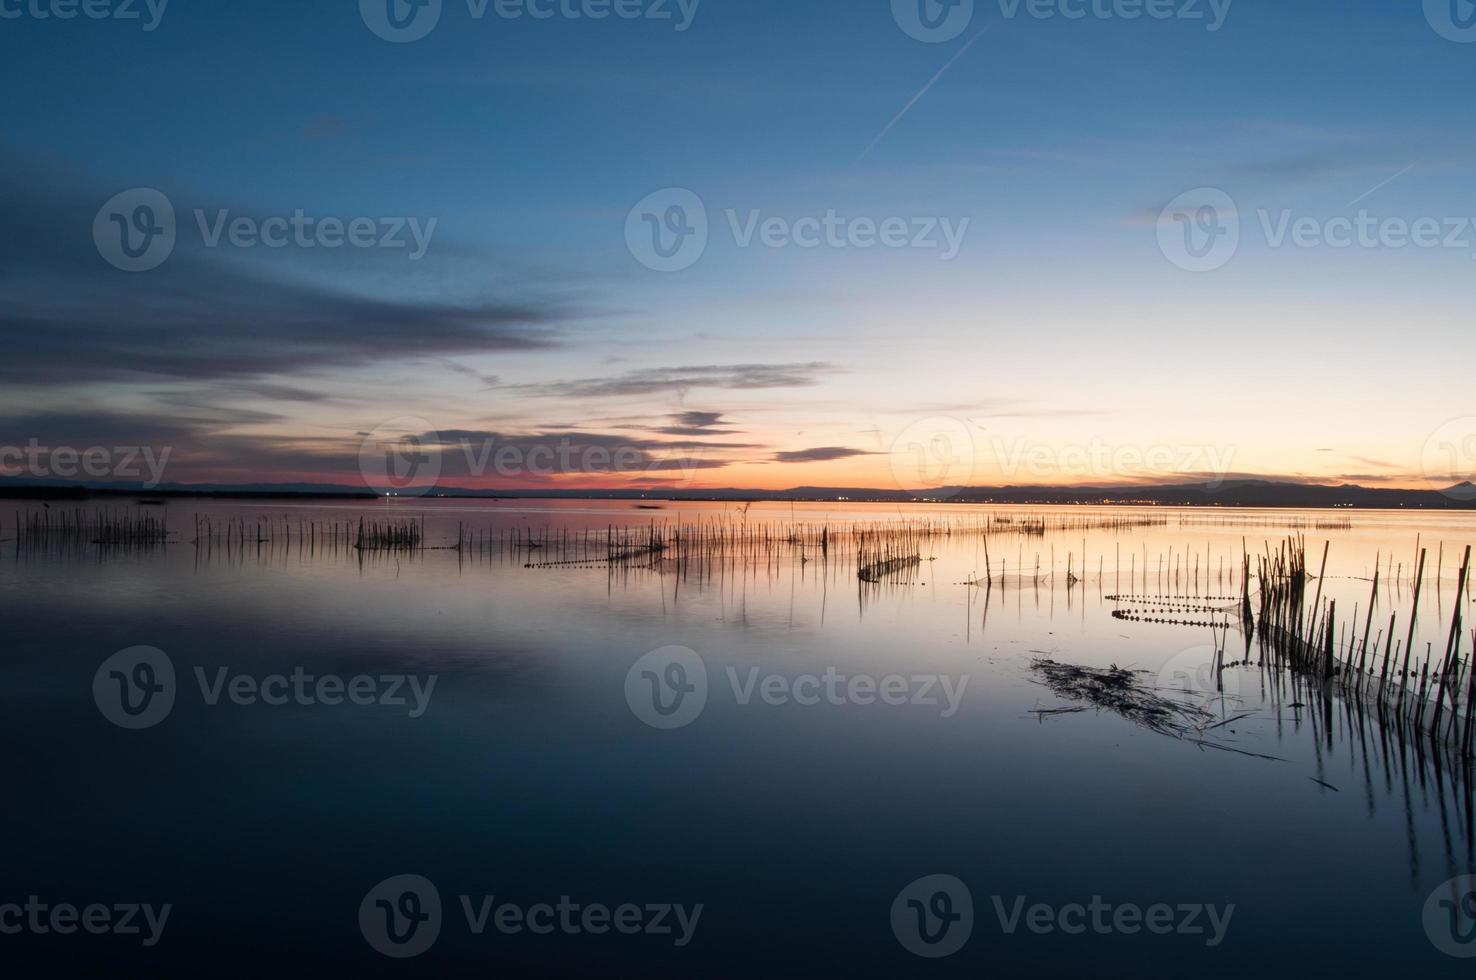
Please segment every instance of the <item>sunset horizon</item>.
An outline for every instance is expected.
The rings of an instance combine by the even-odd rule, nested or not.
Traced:
[[[1476,950],[1476,202],[1474,0],[0,0],[0,544],[7,800],[0,827],[0,960],[21,976],[872,978],[1239,980],[1273,969],[1378,980],[1468,978]]]
[[[733,42],[760,44],[752,19],[706,3],[643,19],[557,23],[438,2],[430,36],[407,44],[351,5],[295,13],[286,35],[251,13],[204,15],[178,4],[136,40],[155,63],[187,67],[198,36],[243,40],[214,48],[217,72],[149,95],[152,131],[187,136],[162,164],[127,137],[127,92],[95,85],[118,25],[8,20],[27,57],[92,58],[96,66],[55,80],[81,95],[71,127],[22,104],[0,149],[11,245],[2,253],[9,359],[0,372],[0,476],[38,476],[6,450],[168,447],[174,483],[355,482],[363,440],[421,419],[425,430],[544,453],[572,439],[641,461],[628,467],[649,481],[683,465],[682,484],[725,487],[1127,484],[1225,476],[1435,490],[1476,476],[1476,427],[1462,358],[1429,356],[1416,372],[1374,370],[1406,361],[1413,341],[1434,354],[1468,342],[1464,298],[1476,242],[1465,218],[1440,207],[1473,157],[1470,136],[1435,128],[1458,87],[1425,87],[1417,103],[1395,97],[1373,73],[1345,72],[1292,87],[1304,12],[1228,3],[1182,19],[1068,21],[1013,4],[959,6],[934,30],[880,4],[854,17],[790,9],[757,78],[703,69]],[[1358,3],[1337,21],[1351,58],[1415,53],[1434,77],[1457,77],[1470,51],[1441,38],[1424,16]],[[309,93],[263,75],[261,92],[243,101],[229,87],[268,32],[280,66],[311,41],[313,64],[343,77]],[[1122,96],[1091,107],[1067,97],[1072,79],[1025,72],[1035,58],[1069,50]],[[600,484],[599,460],[580,450],[570,471],[498,472],[511,486]],[[1148,58],[1180,81],[1149,110],[1136,102]],[[585,173],[568,153],[593,137],[609,149],[602,173]],[[851,71],[868,64],[865,81],[821,93],[800,78]],[[659,50],[662,84],[652,91],[623,59]],[[400,93],[356,86],[382,67],[413,85]],[[239,104],[229,120],[194,112],[202,95]],[[1252,51],[1269,57],[1250,86],[1239,66]],[[546,67],[553,56],[580,62],[555,81]],[[724,125],[709,124],[704,100],[723,106]],[[763,131],[762,152],[738,132]],[[700,138],[671,143],[671,126]]]

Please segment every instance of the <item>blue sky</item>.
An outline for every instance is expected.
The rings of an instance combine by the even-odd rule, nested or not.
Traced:
[[[178,442],[179,478],[342,475],[363,433],[398,415],[514,440],[557,431],[652,433],[682,411],[716,412],[745,439],[692,479],[716,485],[888,484],[897,436],[926,419],[958,420],[971,432],[974,482],[1051,482],[1052,473],[999,467],[999,440],[1068,450],[1092,443],[1232,449],[1235,472],[1420,485],[1430,435],[1468,414],[1475,229],[1466,248],[1271,247],[1261,217],[1475,218],[1469,97],[1476,47],[1441,37],[1419,3],[1235,0],[1217,32],[1203,20],[1039,19],[982,1],[958,38],[926,44],[903,31],[888,0],[702,0],[684,31],[671,20],[474,18],[465,0],[446,0],[437,28],[418,42],[393,45],[370,32],[356,2],[169,3],[153,31],[135,21],[35,18],[32,0],[4,0],[0,22],[0,71],[8,96],[0,146],[14,228],[46,224],[62,244],[0,251],[0,290],[11,284],[7,347],[45,329],[46,339],[0,393],[3,440],[84,440],[89,416],[105,438]],[[199,250],[192,210],[436,220],[424,259],[376,250]],[[738,247],[727,212],[789,222],[827,214],[968,224],[955,258],[931,249]],[[93,210],[120,190],[158,188],[180,212],[181,246],[161,270],[132,276],[64,249],[88,238]],[[699,262],[674,273],[646,269],[625,246],[626,215],[648,193],[675,186],[697,194],[710,215],[711,239]],[[1223,268],[1189,273],[1163,254],[1155,227],[1177,194],[1206,186],[1228,193],[1240,215],[1241,247]],[[369,344],[342,341],[356,314],[346,301],[331,324],[280,312],[272,291],[284,285],[387,306]],[[148,333],[161,314],[202,349],[218,341],[221,358],[163,359],[154,348],[181,335]],[[479,343],[476,324],[421,321],[464,310],[492,311],[493,343]],[[239,317],[213,318],[209,296],[237,297]],[[839,448],[853,455],[790,463],[779,455]],[[784,373],[682,369],[807,365]],[[922,94],[869,153],[865,149],[918,93]],[[624,387],[569,383],[632,376]],[[1060,471],[1063,481],[1115,475]],[[252,323],[277,322],[251,342]]]

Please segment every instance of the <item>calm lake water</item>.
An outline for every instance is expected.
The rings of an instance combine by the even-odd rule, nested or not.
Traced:
[[[1048,975],[1074,968],[1104,975],[1240,976],[1312,966],[1336,975],[1469,975],[1473,963],[1440,950],[1475,953],[1476,904],[1457,877],[1475,872],[1468,767],[1341,695],[1324,707],[1301,683],[1255,664],[1238,620],[1241,560],[1302,534],[1314,574],[1330,541],[1322,594],[1362,637],[1375,567],[1382,579],[1372,630],[1407,638],[1418,545],[1428,552],[1414,650],[1441,655],[1458,606],[1468,655],[1476,609],[1456,585],[1461,550],[1476,542],[1476,514],[930,506],[669,504],[437,500],[350,504],[177,502],[130,511],[167,520],[174,540],[160,548],[21,547],[14,518],[39,503],[0,504],[0,575],[7,670],[2,724],[10,751],[0,902],[118,906],[171,906],[161,929],[137,915],[138,934],[3,935],[0,946],[65,965],[107,961],[126,971],[256,973],[269,969],[482,976],[569,967],[624,975],[849,974]],[[1039,660],[1144,671],[1145,683],[1214,715],[1190,740],[1054,694],[1031,665]],[[702,560],[553,563],[605,528],[701,521],[758,539],[744,554]],[[843,526],[950,521],[956,533],[920,541],[920,564],[863,585]],[[359,554],[325,528],[424,517],[425,545],[447,550]],[[775,542],[794,521],[838,535],[826,554]],[[1044,528],[980,535],[969,530],[990,515]],[[246,527],[249,540],[194,542],[198,528]],[[509,547],[512,534],[550,542],[532,551]]]

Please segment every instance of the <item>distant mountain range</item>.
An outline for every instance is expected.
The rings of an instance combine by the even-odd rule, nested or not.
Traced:
[[[954,487],[910,491],[831,487],[798,487],[784,490],[718,489],[583,490],[529,489],[494,491],[448,487],[438,489],[433,496],[462,498],[775,501],[936,502],[1020,504],[1092,504],[1251,507],[1476,509],[1476,486],[1467,481],[1443,490],[1375,489],[1348,484],[1337,486],[1243,479],[1217,483],[1110,487],[1054,487],[1050,486]],[[373,499],[376,495],[362,487],[327,484],[165,484],[151,488],[135,483],[78,483],[0,479],[0,498],[73,499],[104,495],[250,497],[307,497]]]

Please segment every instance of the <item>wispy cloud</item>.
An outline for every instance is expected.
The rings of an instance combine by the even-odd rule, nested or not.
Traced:
[[[875,455],[873,452],[845,447],[819,447],[805,450],[779,452],[774,455],[774,461],[785,463],[803,463],[832,461],[867,455]]]
[[[588,398],[633,396],[686,391],[696,388],[740,390],[807,387],[817,384],[819,376],[839,369],[828,362],[802,362],[798,363],[755,363],[728,365],[694,365],[637,369],[610,376],[511,386],[506,389],[543,397]]]
[[[542,298],[469,299],[461,302],[370,295],[337,286],[338,280],[304,281],[299,266],[264,254],[246,257],[227,249],[210,249],[184,232],[166,264],[145,274],[127,274],[108,267],[93,246],[90,232],[97,209],[112,193],[69,175],[58,175],[0,156],[0,211],[7,227],[0,239],[0,350],[0,383],[36,386],[147,379],[198,381],[256,378],[315,370],[495,352],[544,350],[562,344],[560,325],[574,316],[563,304]],[[363,255],[359,262],[390,261],[390,257]],[[182,229],[194,219],[182,209],[178,217]]]

